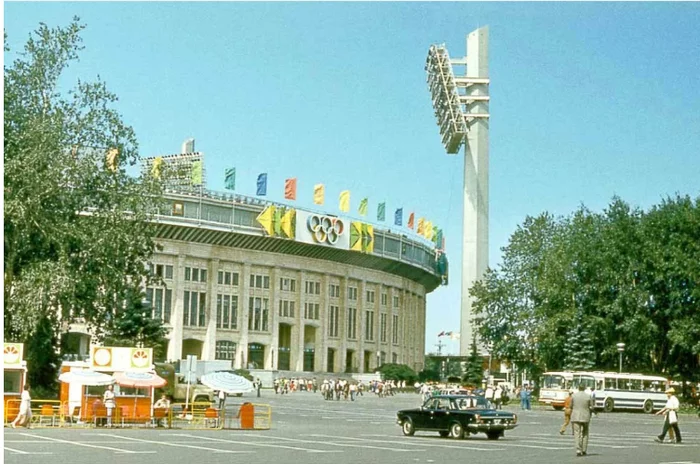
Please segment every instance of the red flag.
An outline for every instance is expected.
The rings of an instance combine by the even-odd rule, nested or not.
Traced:
[[[290,178],[285,180],[285,191],[284,198],[290,200],[296,200],[297,178]]]
[[[408,228],[413,229],[414,227],[414,212],[410,213],[408,221]]]

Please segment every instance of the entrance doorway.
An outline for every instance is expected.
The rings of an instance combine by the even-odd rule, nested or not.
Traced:
[[[264,369],[264,364],[265,346],[261,344],[257,343],[252,343],[248,345],[248,364],[247,369]]]
[[[336,350],[333,348],[328,348],[327,351],[327,372],[335,372],[335,358]]]

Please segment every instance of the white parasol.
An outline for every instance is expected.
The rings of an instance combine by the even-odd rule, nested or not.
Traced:
[[[103,386],[115,384],[115,379],[111,376],[107,374],[87,369],[82,369],[80,370],[76,370],[60,373],[58,380],[64,383],[72,383],[81,385],[81,389],[87,386]],[[86,418],[87,411],[81,411],[81,416]],[[85,403],[87,406],[87,390],[85,389],[85,395],[86,399]]]
[[[228,394],[235,394],[249,392],[253,390],[253,384],[247,379],[230,371],[218,371],[206,374],[201,377],[201,383],[215,390],[221,390]]]

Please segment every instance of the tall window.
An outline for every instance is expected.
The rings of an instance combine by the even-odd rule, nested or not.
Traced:
[[[235,272],[223,271],[218,271],[218,284],[221,285],[234,286],[238,286],[239,275]]]
[[[217,294],[217,328],[228,329],[237,329],[238,307],[238,296],[234,295],[221,294]]]
[[[172,289],[154,288],[146,288],[146,298],[151,305],[151,317],[154,319],[159,319],[166,323],[170,323],[172,300]]]
[[[357,287],[348,287],[348,300],[357,300],[357,295],[358,291]]]
[[[365,339],[371,341],[373,340],[374,330],[374,311],[366,311],[365,330]]]
[[[386,306],[387,305],[388,297],[387,293],[381,293],[381,304],[382,306]]]
[[[235,360],[236,343],[231,341],[220,340],[216,342],[215,359],[220,360]]]
[[[392,343],[394,344],[398,344],[399,342],[398,334],[399,326],[399,316],[397,315],[392,315]]]
[[[399,308],[399,297],[397,296],[393,296],[393,308]]]
[[[392,362],[393,364],[397,364],[398,362],[398,356],[396,352],[392,353]]]
[[[382,342],[386,342],[387,340],[387,314],[381,313],[380,316],[380,341]]]
[[[279,317],[294,317],[295,301],[287,300],[279,300]]]
[[[185,267],[185,281],[202,282],[207,282],[207,270],[205,269]]]
[[[250,283],[249,287],[254,288],[259,288],[270,289],[270,280],[269,276],[258,275],[250,274]]]
[[[196,292],[184,291],[184,298],[183,325],[197,327],[205,327],[206,319],[206,292]]]
[[[309,319],[315,320],[319,320],[319,307],[320,307],[319,303],[304,303],[304,318]]]
[[[328,333],[329,337],[338,337],[339,329],[339,307],[334,305],[330,305],[329,310],[329,329]]]
[[[320,282],[310,281],[305,281],[305,293],[307,294],[311,294],[320,295]]]
[[[375,301],[375,292],[371,290],[367,290],[366,293],[366,302],[369,303],[374,303]]]
[[[337,298],[340,297],[340,286],[335,284],[329,284],[329,296],[333,298]]]
[[[356,331],[357,313],[357,308],[348,308],[347,312],[348,316],[347,331],[347,339],[356,339],[357,337]]]
[[[269,331],[269,298],[253,297],[249,297],[248,330],[251,331],[261,331],[265,332]]]

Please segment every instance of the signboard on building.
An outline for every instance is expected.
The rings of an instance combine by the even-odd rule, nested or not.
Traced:
[[[153,362],[153,357],[152,348],[120,347],[109,347],[93,346],[91,350],[91,368],[100,371],[127,371],[150,370]]]
[[[22,367],[23,351],[23,343],[4,343],[3,352],[3,365],[8,368],[15,367]]]
[[[350,221],[334,216],[297,210],[296,227],[296,240],[301,242],[320,245],[348,250],[350,246]]]

